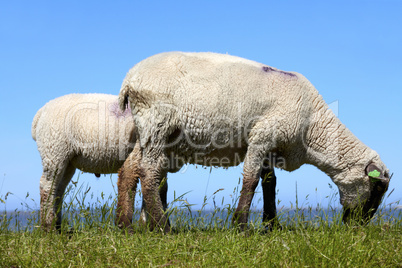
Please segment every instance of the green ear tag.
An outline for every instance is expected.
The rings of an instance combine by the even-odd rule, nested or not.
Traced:
[[[379,171],[375,170],[374,170],[370,172],[369,171],[368,176],[375,178],[378,178],[379,177],[381,173]]]
[[[375,170],[374,170],[370,172],[369,171],[368,175],[373,182],[374,182],[381,180],[377,177],[379,177],[381,173],[379,171]]]

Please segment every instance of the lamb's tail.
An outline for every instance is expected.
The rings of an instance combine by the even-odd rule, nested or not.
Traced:
[[[42,108],[38,110],[38,111],[34,117],[32,124],[31,131],[32,137],[36,142],[36,130],[38,122],[41,116],[43,111],[43,106]]]

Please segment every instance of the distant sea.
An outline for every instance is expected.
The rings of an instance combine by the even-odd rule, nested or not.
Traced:
[[[231,214],[228,215],[228,209],[206,210],[199,210],[177,209],[169,216],[172,226],[185,224],[194,225],[201,225],[200,228],[209,225],[224,227],[228,227],[231,222]],[[311,222],[317,225],[324,223],[329,225],[336,221],[340,220],[342,211],[339,208],[330,210],[310,208],[304,209],[290,209],[284,208],[278,211],[279,218],[282,224],[288,224],[296,222]],[[38,227],[39,223],[39,210],[31,211],[0,211],[0,231],[7,227],[8,230],[18,231],[31,230]],[[113,223],[114,219],[114,209],[111,216],[110,213],[104,213],[94,210],[92,211],[76,211],[67,213],[62,217],[67,217],[69,223],[74,220],[79,226],[80,223],[76,221],[88,222],[88,220],[93,223],[101,222],[101,219],[109,219],[102,223],[108,222]],[[375,223],[381,221],[402,222],[402,208],[397,207],[393,208],[383,208],[376,213],[372,221]],[[249,223],[254,224],[257,226],[261,223],[262,217],[262,210],[251,210],[249,216]],[[136,208],[134,216],[134,221],[139,219],[140,209]]]

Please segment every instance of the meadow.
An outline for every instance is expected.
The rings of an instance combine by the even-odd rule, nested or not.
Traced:
[[[39,226],[39,214],[37,210],[25,210],[0,213],[0,267],[187,267],[347,267],[402,267],[402,212],[393,205],[382,205],[371,222],[365,226],[345,226],[341,220],[341,211],[333,207],[308,206],[304,207],[296,203],[289,208],[279,209],[279,217],[282,228],[266,231],[261,223],[261,211],[255,209],[251,212],[248,231],[240,232],[229,224],[237,202],[235,197],[231,205],[220,206],[214,196],[206,198],[202,209],[196,210],[185,201],[185,195],[175,197],[170,204],[168,212],[174,232],[165,235],[159,232],[150,232],[142,228],[135,221],[133,235],[114,226],[115,197],[102,195],[96,198],[86,195],[87,190],[82,186],[70,185],[63,204],[63,219],[61,233],[55,232],[45,233]],[[6,196],[0,196],[0,203],[7,204]],[[213,209],[207,209],[207,204],[213,204]],[[139,219],[139,208],[134,218]],[[137,206],[140,206],[140,198],[137,198]]]

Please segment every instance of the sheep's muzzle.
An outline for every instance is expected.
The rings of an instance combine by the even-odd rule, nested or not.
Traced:
[[[366,201],[357,206],[353,208],[344,208],[343,215],[343,222],[346,224],[356,224],[363,225],[368,223],[371,219],[377,210],[381,202],[384,195],[388,188],[390,178],[384,177],[381,180],[372,181],[373,184],[370,196]]]

